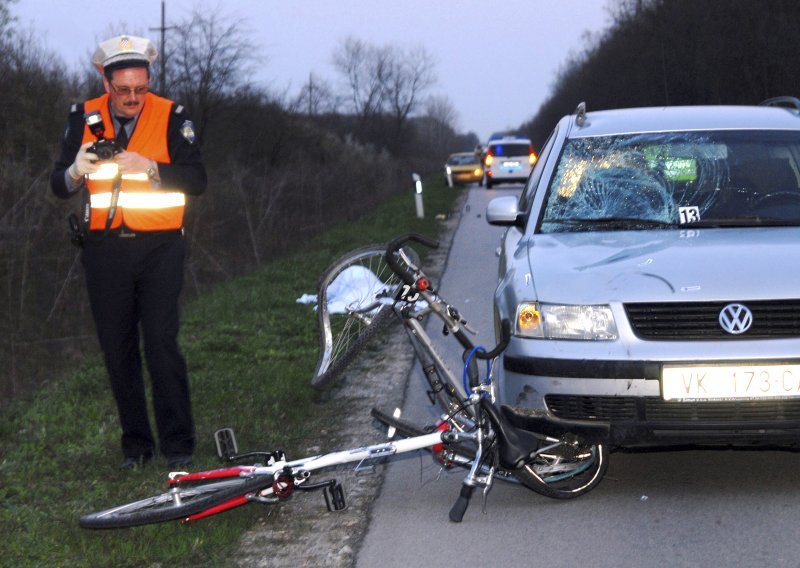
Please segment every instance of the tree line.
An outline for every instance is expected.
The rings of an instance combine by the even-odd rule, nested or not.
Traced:
[[[444,156],[455,147],[473,147],[477,137],[455,132],[455,112],[446,97],[432,95],[436,66],[426,50],[372,45],[352,37],[343,39],[332,58],[344,86],[339,89],[314,76],[295,96],[274,93],[249,83],[251,61],[239,46],[248,44],[238,23],[196,12],[172,29],[169,52],[162,55],[152,71],[151,89],[186,106],[193,118],[209,176],[208,192],[187,204],[187,233],[191,252],[187,264],[187,298],[217,283],[249,272],[272,259],[288,253],[325,228],[357,218],[393,196],[411,192],[411,171],[438,175]],[[79,199],[64,202],[51,196],[48,177],[59,148],[70,105],[103,93],[100,75],[87,63],[85,70],[67,71],[58,57],[41,46],[33,31],[19,30],[8,9],[13,0],[0,0],[0,128],[0,275],[0,400],[7,400],[51,379],[96,347],[78,250],[69,241],[66,218],[80,207]]]
[[[566,61],[554,83],[551,94],[532,119],[519,127],[540,147],[559,118],[574,111],[580,101],[585,101],[588,110],[645,106],[706,104],[756,104],[770,97],[785,95],[799,95],[800,65],[796,55],[800,46],[800,3],[790,0],[618,0],[608,4],[612,23],[601,35],[587,40],[582,51]]]

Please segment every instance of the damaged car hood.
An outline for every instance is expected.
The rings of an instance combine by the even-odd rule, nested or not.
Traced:
[[[795,298],[800,296],[800,228],[792,227],[620,231],[536,234],[526,241],[530,269],[529,279],[540,302],[602,304],[609,302],[694,301]]]

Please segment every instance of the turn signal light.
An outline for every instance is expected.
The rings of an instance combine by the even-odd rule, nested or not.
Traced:
[[[533,152],[531,152],[529,156],[529,162],[532,167],[536,162],[538,158],[536,154]]]
[[[533,305],[525,305],[520,307],[518,315],[518,329],[523,332],[527,331],[531,331],[539,327],[541,323],[541,315],[538,309]]]
[[[490,166],[492,163],[494,159],[494,158],[491,154],[487,154],[487,155],[485,158],[485,164],[486,166]]]

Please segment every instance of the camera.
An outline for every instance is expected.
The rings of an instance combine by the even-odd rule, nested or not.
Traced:
[[[102,116],[99,111],[92,111],[84,115],[85,122],[97,140],[88,150],[88,152],[96,154],[99,161],[111,160],[117,154],[123,151],[116,143],[114,139],[106,139],[104,135],[105,129]]]

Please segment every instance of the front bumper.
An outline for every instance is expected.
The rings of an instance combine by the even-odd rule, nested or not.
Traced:
[[[561,420],[595,423],[608,425],[608,445],[624,447],[648,447],[705,445],[720,446],[764,446],[793,447],[800,446],[800,398],[687,402],[662,400],[660,389],[661,363],[646,361],[571,361],[507,356],[503,357],[503,368],[498,377],[498,401],[508,406],[523,427],[526,417],[547,415]]]

